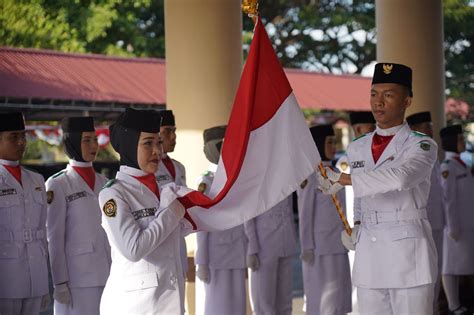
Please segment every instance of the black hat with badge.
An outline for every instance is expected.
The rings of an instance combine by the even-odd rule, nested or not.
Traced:
[[[93,117],[67,117],[62,120],[61,124],[61,128],[63,132],[63,142],[65,151],[68,157],[72,159],[80,162],[84,162],[81,149],[82,132],[94,132],[94,122]]]
[[[9,131],[21,131],[25,130],[25,126],[23,114],[20,112],[2,112],[4,113],[0,113],[0,132]]]
[[[360,124],[362,123],[375,124],[376,122],[372,113],[373,112],[367,111],[361,111],[359,112],[350,112],[349,115],[351,125]]]
[[[161,126],[175,126],[175,118],[173,113],[172,110],[163,110],[159,112],[162,118]]]
[[[223,126],[218,126],[207,129],[203,131],[204,146],[203,150],[207,159],[212,163],[217,164],[219,159],[224,138],[226,130],[227,125],[221,125]]]
[[[377,63],[375,66],[374,73],[372,81],[372,85],[376,84],[385,83],[393,83],[398,84],[404,86],[408,88],[410,97],[413,97],[412,84],[412,69],[405,65],[393,63]]]
[[[157,111],[151,110],[138,110],[127,108],[125,112],[120,115],[116,122],[109,127],[110,133],[111,143],[113,147],[120,155],[120,164],[140,169],[137,158],[137,150],[139,137],[141,132],[154,133],[159,133],[161,122],[161,116]]]
[[[453,125],[442,128],[440,131],[440,134],[443,150],[453,152],[457,152],[458,135],[463,134],[463,130],[461,125]]]
[[[422,123],[429,122],[427,123],[432,122],[431,115],[429,111],[424,111],[426,112],[422,112],[416,113],[406,117],[406,119],[407,123],[411,126]]]
[[[326,137],[335,135],[332,125],[328,124],[324,125],[321,125],[310,127],[310,131],[314,141],[320,154],[323,161],[329,161],[330,159],[326,157],[325,150],[325,141]]]

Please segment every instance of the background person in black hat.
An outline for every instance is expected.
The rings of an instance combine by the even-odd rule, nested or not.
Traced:
[[[112,146],[120,155],[120,169],[115,179],[108,182],[99,195],[99,202],[102,209],[102,225],[108,237],[113,257],[110,274],[101,299],[100,310],[101,315],[140,314],[184,314],[184,282],[180,254],[180,246],[182,238],[181,224],[185,224],[183,217],[186,211],[176,198],[176,186],[172,183],[163,188],[158,186],[155,175],[158,169],[162,153],[162,143],[159,136],[160,124],[160,114],[151,110],[137,110],[127,109],[110,128]]]
[[[446,156],[441,166],[441,182],[443,189],[443,198],[446,215],[446,226],[444,232],[443,263],[442,270],[442,277],[444,290],[448,301],[448,306],[451,314],[473,314],[460,304],[459,283],[460,276],[467,275],[474,275],[474,213],[473,209],[474,201],[474,168],[469,168],[461,159],[459,154],[465,150],[465,145],[463,131],[461,125],[453,125],[441,129],[440,134],[443,148],[446,152]]]
[[[344,230],[341,235],[344,244],[355,246],[355,257],[352,280],[357,289],[360,314],[432,314],[434,285],[437,279],[436,250],[426,212],[426,206],[429,192],[431,171],[437,157],[437,144],[429,137],[412,131],[404,120],[405,111],[411,105],[412,95],[412,70],[404,65],[392,63],[378,63],[375,67],[370,99],[371,107],[377,126],[374,132],[360,138],[349,145],[347,152],[351,165],[351,174],[338,174],[327,168],[330,185],[326,183],[322,186],[326,193],[334,193],[337,189],[337,184],[352,185],[354,190],[354,224],[360,226],[350,237]]]
[[[54,313],[58,315],[98,315],[101,296],[108,277],[111,263],[110,250],[106,234],[102,228],[98,195],[107,180],[104,176],[95,172],[92,163],[96,157],[99,147],[92,117],[69,117],[62,120],[63,142],[65,151],[70,160],[66,168],[49,178],[46,183],[48,202],[47,227],[48,243],[52,276],[54,287]]]
[[[26,148],[25,127],[23,115],[17,111],[7,113],[0,113],[0,314],[39,314],[40,310],[45,310],[50,302],[48,283],[46,228],[46,194],[43,177],[38,174],[24,168],[19,164]]]
[[[343,226],[331,198],[317,189],[318,185],[317,173],[316,172],[301,184],[297,192],[298,196],[298,203],[300,228],[301,256],[303,268],[303,280],[307,314],[345,314],[351,312],[352,308],[351,296],[352,290],[349,261],[346,248],[341,243],[340,236]],[[324,166],[330,166],[336,151],[336,139],[332,125],[322,125],[309,128],[320,154]],[[338,191],[337,196],[343,209],[345,209],[345,196],[344,191]]]
[[[443,230],[445,225],[444,218],[444,210],[442,196],[440,165],[438,159],[434,164],[430,179],[431,183],[427,206],[426,206],[428,218],[431,225],[433,238],[435,242],[438,255],[438,277],[435,286],[433,305],[435,314],[439,313],[438,301],[441,283],[440,277],[441,273],[443,252]],[[433,130],[431,116],[430,112],[419,112],[406,117],[406,120],[412,130],[425,134],[432,138],[433,138]]]

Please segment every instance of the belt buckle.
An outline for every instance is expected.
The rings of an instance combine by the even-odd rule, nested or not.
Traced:
[[[24,243],[29,243],[33,241],[33,237],[32,230],[30,229],[24,229],[23,232],[23,239]]]

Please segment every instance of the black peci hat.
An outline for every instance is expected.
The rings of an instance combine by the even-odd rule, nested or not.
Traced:
[[[160,115],[157,111],[151,110],[138,110],[127,108],[125,112],[121,114],[116,123],[116,124],[121,126],[127,128],[140,132],[158,133],[160,131],[161,119]]]
[[[440,131],[440,137],[442,138],[446,136],[453,135],[463,134],[463,130],[461,125],[452,125],[442,128]]]
[[[62,120],[61,125],[63,132],[71,133],[78,132],[84,132],[95,131],[94,126],[94,122],[93,117],[67,117]]]
[[[413,95],[412,86],[412,69],[405,65],[393,63],[377,63],[375,66],[374,73],[372,81],[372,85],[382,83],[393,83],[401,85],[406,87],[409,89],[410,97],[414,96]]]
[[[368,111],[363,111],[359,112],[353,112],[349,113],[350,121],[351,125],[353,125],[363,123],[375,124],[376,122],[373,116],[372,112]]]
[[[422,123],[428,122],[432,122],[431,115],[429,111],[424,111],[426,112],[422,112],[416,113],[406,117],[406,120],[407,122],[410,126]]]
[[[162,119],[161,125],[164,126],[175,126],[175,118],[173,114],[172,110],[163,110],[158,113],[161,115]]]
[[[226,130],[227,125],[222,125],[224,126],[218,126],[207,129],[206,128],[203,132],[203,135],[204,143],[206,143],[213,140],[221,140],[224,138]]]
[[[20,112],[3,112],[5,113],[0,113],[0,132],[9,131],[20,131],[25,130],[25,126],[23,114]]]

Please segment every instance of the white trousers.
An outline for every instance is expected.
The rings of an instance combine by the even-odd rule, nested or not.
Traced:
[[[233,315],[246,315],[246,290],[245,273],[246,269],[214,269],[210,268],[210,283],[205,283],[196,277],[196,315],[220,315],[224,314]]]
[[[101,298],[104,287],[91,287],[89,288],[70,288],[71,296],[72,303],[67,305],[65,304],[61,304],[54,300],[54,314],[57,315],[99,315],[100,303]]]
[[[13,299],[0,299],[0,315],[38,315],[40,311],[42,297],[33,297],[35,298]]]
[[[433,302],[434,284],[429,284],[410,288],[388,289],[371,289],[357,288],[357,292],[360,315],[433,315]]]
[[[269,261],[260,261],[260,266],[258,270],[250,272],[250,292],[252,312],[256,315],[275,315],[286,314],[291,315],[292,311],[292,264],[293,256],[273,259]]]

